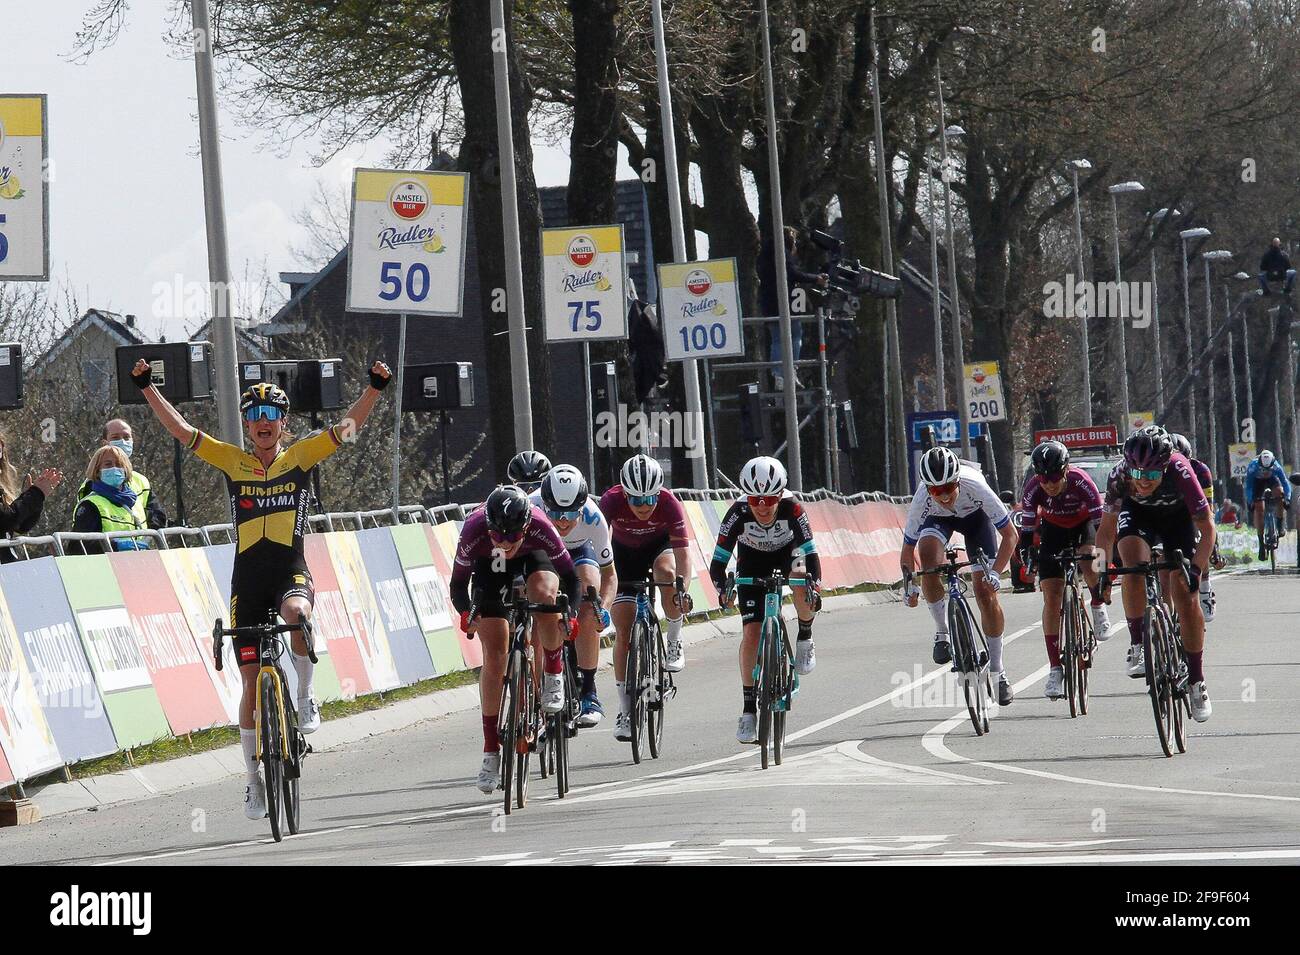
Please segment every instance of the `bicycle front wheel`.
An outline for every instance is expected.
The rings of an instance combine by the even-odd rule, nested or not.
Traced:
[[[774,763],[779,766],[782,762],[786,725],[786,719],[792,696],[792,687],[788,633],[783,619],[778,618],[779,628],[779,640],[777,644],[775,665],[773,669],[774,675],[775,691],[773,701],[777,708],[773,712],[772,742]]]
[[[769,617],[765,617],[762,624],[758,657],[759,671],[756,677],[756,703],[758,714],[758,741],[760,748],[760,760],[762,770],[768,768],[773,731],[774,697],[776,690],[774,672],[775,668],[773,650],[778,644],[778,636],[775,621]]]
[[[528,783],[530,748],[534,742],[538,723],[536,716],[537,699],[533,682],[532,668],[526,653],[519,652],[520,663],[516,672],[516,698],[518,702],[518,726],[515,736],[515,786],[516,806],[521,809],[526,806]]]
[[[1066,694],[1071,718],[1076,718],[1079,712],[1078,692],[1080,663],[1079,654],[1079,630],[1077,594],[1072,587],[1066,587],[1064,595],[1064,605],[1062,617],[1064,624],[1061,635],[1062,645],[1061,661],[1062,660]]]
[[[259,676],[261,711],[259,715],[262,738],[262,763],[264,768],[267,808],[273,839],[279,843],[283,837],[283,792],[284,782],[283,759],[283,736],[281,730],[281,699],[274,672],[266,671]]]
[[[504,813],[511,814],[513,794],[512,790],[515,762],[516,735],[518,727],[515,670],[517,666],[516,655],[512,653],[508,660],[506,672],[504,676],[498,719],[498,728],[501,757],[502,787],[504,791]]]
[[[305,751],[305,741],[298,729],[296,710],[290,705],[286,710],[288,729],[288,738],[287,753],[284,766],[284,795],[285,815],[289,834],[296,835],[300,830],[300,795],[299,791],[302,762]]]
[[[1172,711],[1171,689],[1168,678],[1168,662],[1166,658],[1166,635],[1167,619],[1163,613],[1148,607],[1143,639],[1147,684],[1160,745],[1166,757],[1173,756],[1171,745]]]
[[[650,635],[648,653],[650,664],[647,674],[647,685],[651,688],[652,698],[647,701],[645,711],[647,731],[647,740],[651,757],[657,759],[661,756],[665,711],[665,672],[664,667],[665,651],[661,629],[657,626],[649,631]]]
[[[644,688],[648,663],[648,624],[639,616],[634,623],[630,640],[625,684],[630,700],[629,724],[634,765],[641,763],[646,719],[646,712]]]
[[[963,602],[954,606],[950,600],[950,633],[954,659],[958,664],[959,675],[970,719],[977,735],[981,736],[988,732],[988,698],[986,691],[988,684],[978,652],[968,611]]]

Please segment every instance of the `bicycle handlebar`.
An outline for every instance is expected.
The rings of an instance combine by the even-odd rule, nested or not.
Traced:
[[[267,623],[231,628],[222,628],[220,618],[214,622],[213,635],[213,648],[214,666],[217,671],[223,671],[222,645],[224,636],[243,637],[269,637],[296,631],[302,632],[309,637],[312,633],[311,621],[305,619],[295,623],[273,624]],[[314,650],[314,640],[306,640],[307,654],[313,665],[319,662]]]

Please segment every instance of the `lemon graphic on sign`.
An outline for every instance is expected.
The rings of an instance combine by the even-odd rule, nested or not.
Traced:
[[[727,310],[720,301],[715,303],[712,309],[712,314],[718,316],[727,315]]]
[[[423,250],[430,253],[436,254],[445,251],[445,247],[442,239],[440,235],[435,232],[423,245]]]
[[[608,278],[602,275],[596,284],[596,289],[602,292],[609,291],[612,287],[611,283]]]
[[[20,183],[17,177],[11,175],[2,183],[0,183],[0,198],[7,199],[16,199],[21,197],[23,193],[20,187]]]

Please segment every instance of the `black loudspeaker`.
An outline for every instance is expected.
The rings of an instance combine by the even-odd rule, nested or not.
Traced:
[[[761,391],[759,383],[747,383],[740,386],[739,399],[741,439],[743,444],[756,446],[763,444],[764,434]]]
[[[402,406],[404,411],[422,411],[451,410],[474,407],[473,366],[468,361],[443,363],[408,365],[404,368]]]
[[[241,392],[252,385],[263,381],[272,382],[284,390],[289,398],[291,411],[306,413],[343,408],[341,358],[254,362],[240,362],[239,375]]]
[[[145,404],[143,394],[130,379],[132,368],[142,358],[151,364],[153,371],[153,383],[167,400],[173,404],[192,401],[209,400],[213,398],[212,370],[213,362],[212,346],[209,341],[143,344],[117,347],[116,352],[116,373],[118,388],[118,401],[122,404]]]
[[[841,442],[842,446],[852,450],[859,449],[859,442],[855,424],[852,400],[845,400],[841,405],[839,420],[839,424],[841,431]]]
[[[15,410],[23,407],[23,378],[22,345],[18,343],[0,343],[0,410]]]
[[[618,394],[615,362],[598,362],[591,365],[592,408],[593,418],[606,411],[617,419],[618,411]]]

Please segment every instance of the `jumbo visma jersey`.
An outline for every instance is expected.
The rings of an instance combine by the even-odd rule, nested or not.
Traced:
[[[282,547],[301,555],[310,497],[309,472],[338,448],[341,442],[334,427],[293,443],[281,452],[267,468],[253,455],[198,430],[189,447],[198,457],[222,471],[225,476],[231,505],[232,520],[237,532],[237,553],[242,555],[256,546],[260,551]]]

